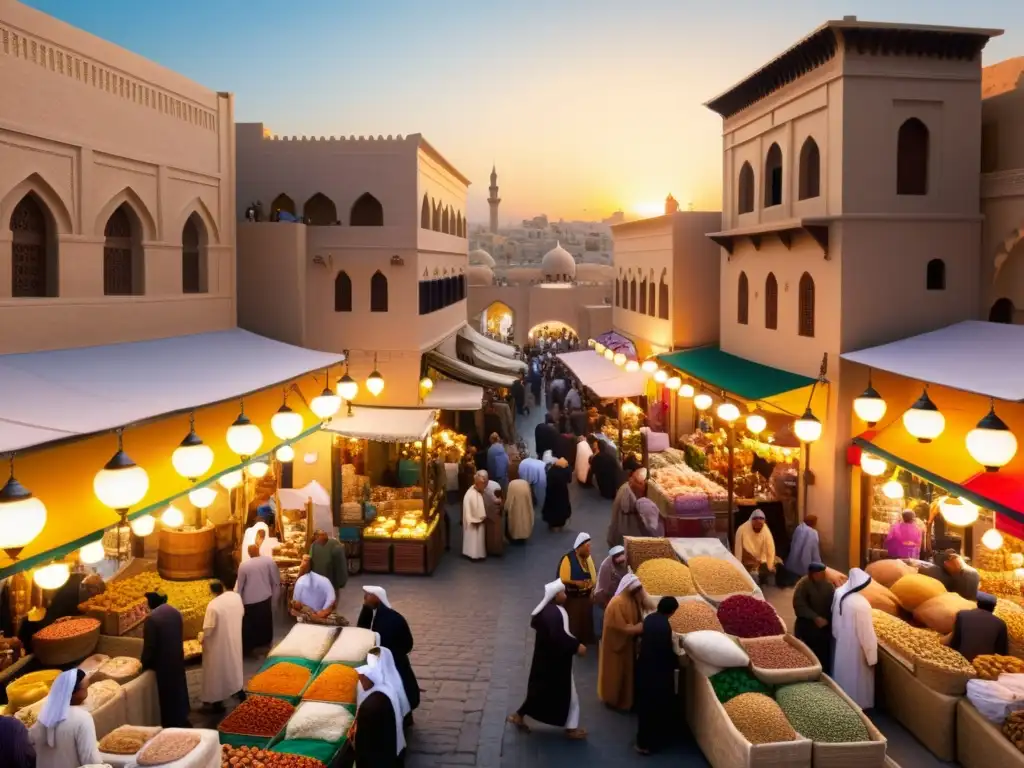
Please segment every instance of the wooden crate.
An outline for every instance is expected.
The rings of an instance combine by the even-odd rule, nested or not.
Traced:
[[[393,545],[394,573],[410,575],[424,575],[428,572],[427,567],[429,539],[425,540],[409,540],[395,541]]]
[[[392,573],[391,559],[392,553],[392,542],[387,540],[364,539],[362,545],[362,554],[361,567],[364,572],[373,573]]]

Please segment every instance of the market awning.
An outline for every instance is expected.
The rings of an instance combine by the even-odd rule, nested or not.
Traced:
[[[643,395],[647,388],[647,375],[641,371],[627,372],[594,351],[590,349],[559,354],[558,358],[568,367],[584,386],[588,388],[600,399],[616,399]]]
[[[978,321],[965,321],[942,329],[887,344],[841,355],[843,359],[927,383],[938,384],[955,389],[1008,401],[1024,402],[1024,326]]]
[[[497,355],[508,358],[515,358],[517,353],[513,346],[497,341],[486,336],[470,326],[466,324],[458,333],[478,345]]]
[[[0,453],[22,451],[49,443],[96,434],[247,395],[344,361],[344,355],[295,347],[239,329],[138,342],[0,356]]]
[[[526,362],[497,354],[468,336],[462,329],[459,334],[455,344],[460,358],[464,355],[470,359],[479,367],[511,375],[519,375],[526,372],[527,368]]]
[[[424,398],[423,403],[425,407],[443,410],[466,411],[472,411],[479,410],[482,406],[484,392],[482,387],[451,380],[438,380]]]
[[[445,375],[463,383],[483,387],[511,387],[517,377],[509,375],[482,369],[437,350],[433,350],[425,353],[427,363]]]
[[[596,337],[595,341],[604,346],[613,350],[613,352],[621,352],[625,354],[629,357],[636,358],[637,352],[636,347],[633,341],[614,331],[608,331]]]
[[[409,442],[425,439],[429,432],[435,417],[435,411],[431,409],[376,408],[361,406],[354,406],[350,415],[340,415],[335,417],[324,426],[325,430],[338,434],[344,437],[383,442]]]
[[[748,401],[766,400],[780,394],[814,385],[815,379],[758,363],[727,353],[715,346],[666,353],[658,356],[663,363],[714,388]]]

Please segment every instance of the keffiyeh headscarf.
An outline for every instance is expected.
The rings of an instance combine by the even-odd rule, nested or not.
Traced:
[[[383,671],[385,681],[397,694],[403,720],[412,710],[401,677],[394,660],[392,652],[387,648],[379,646],[372,649],[367,657],[367,665],[380,667]]]
[[[843,602],[851,595],[863,590],[871,583],[872,579],[866,572],[859,568],[855,568],[850,571],[848,583],[836,591],[834,599],[834,606],[838,606],[840,615],[842,615],[843,607]]]
[[[56,679],[51,687],[48,695],[38,718],[38,722],[44,727],[47,745],[52,748],[55,746],[55,733],[57,726],[67,718],[70,709],[72,696],[79,683],[80,679],[84,679],[85,673],[76,668],[61,673]]]
[[[630,570],[623,577],[620,581],[615,594],[617,596],[627,591],[630,591],[641,587],[642,585],[638,577]]]
[[[560,580],[555,580],[545,585],[544,590],[544,597],[532,612],[531,615],[536,616],[554,599],[556,595],[565,591],[565,584]]]
[[[380,603],[386,607],[391,608],[386,591],[381,587],[368,585],[363,587],[363,591],[368,594],[371,594],[377,597],[380,601]]]

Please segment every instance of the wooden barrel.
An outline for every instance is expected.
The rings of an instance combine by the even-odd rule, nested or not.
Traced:
[[[172,580],[192,580],[212,577],[214,573],[215,535],[215,528],[211,526],[195,531],[181,531],[165,529],[160,532],[160,538],[158,556],[158,570],[161,577]]]

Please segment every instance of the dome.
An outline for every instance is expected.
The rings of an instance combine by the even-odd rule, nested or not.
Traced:
[[[468,286],[488,286],[493,284],[494,280],[494,274],[490,267],[482,265],[473,265],[468,268],[467,273]]]
[[[484,266],[492,269],[495,265],[495,261],[491,255],[486,251],[478,248],[469,252],[468,257],[470,265]]]
[[[575,279],[576,271],[576,265],[574,257],[556,241],[556,246],[543,256],[541,268],[545,281],[551,281],[567,282]]]

